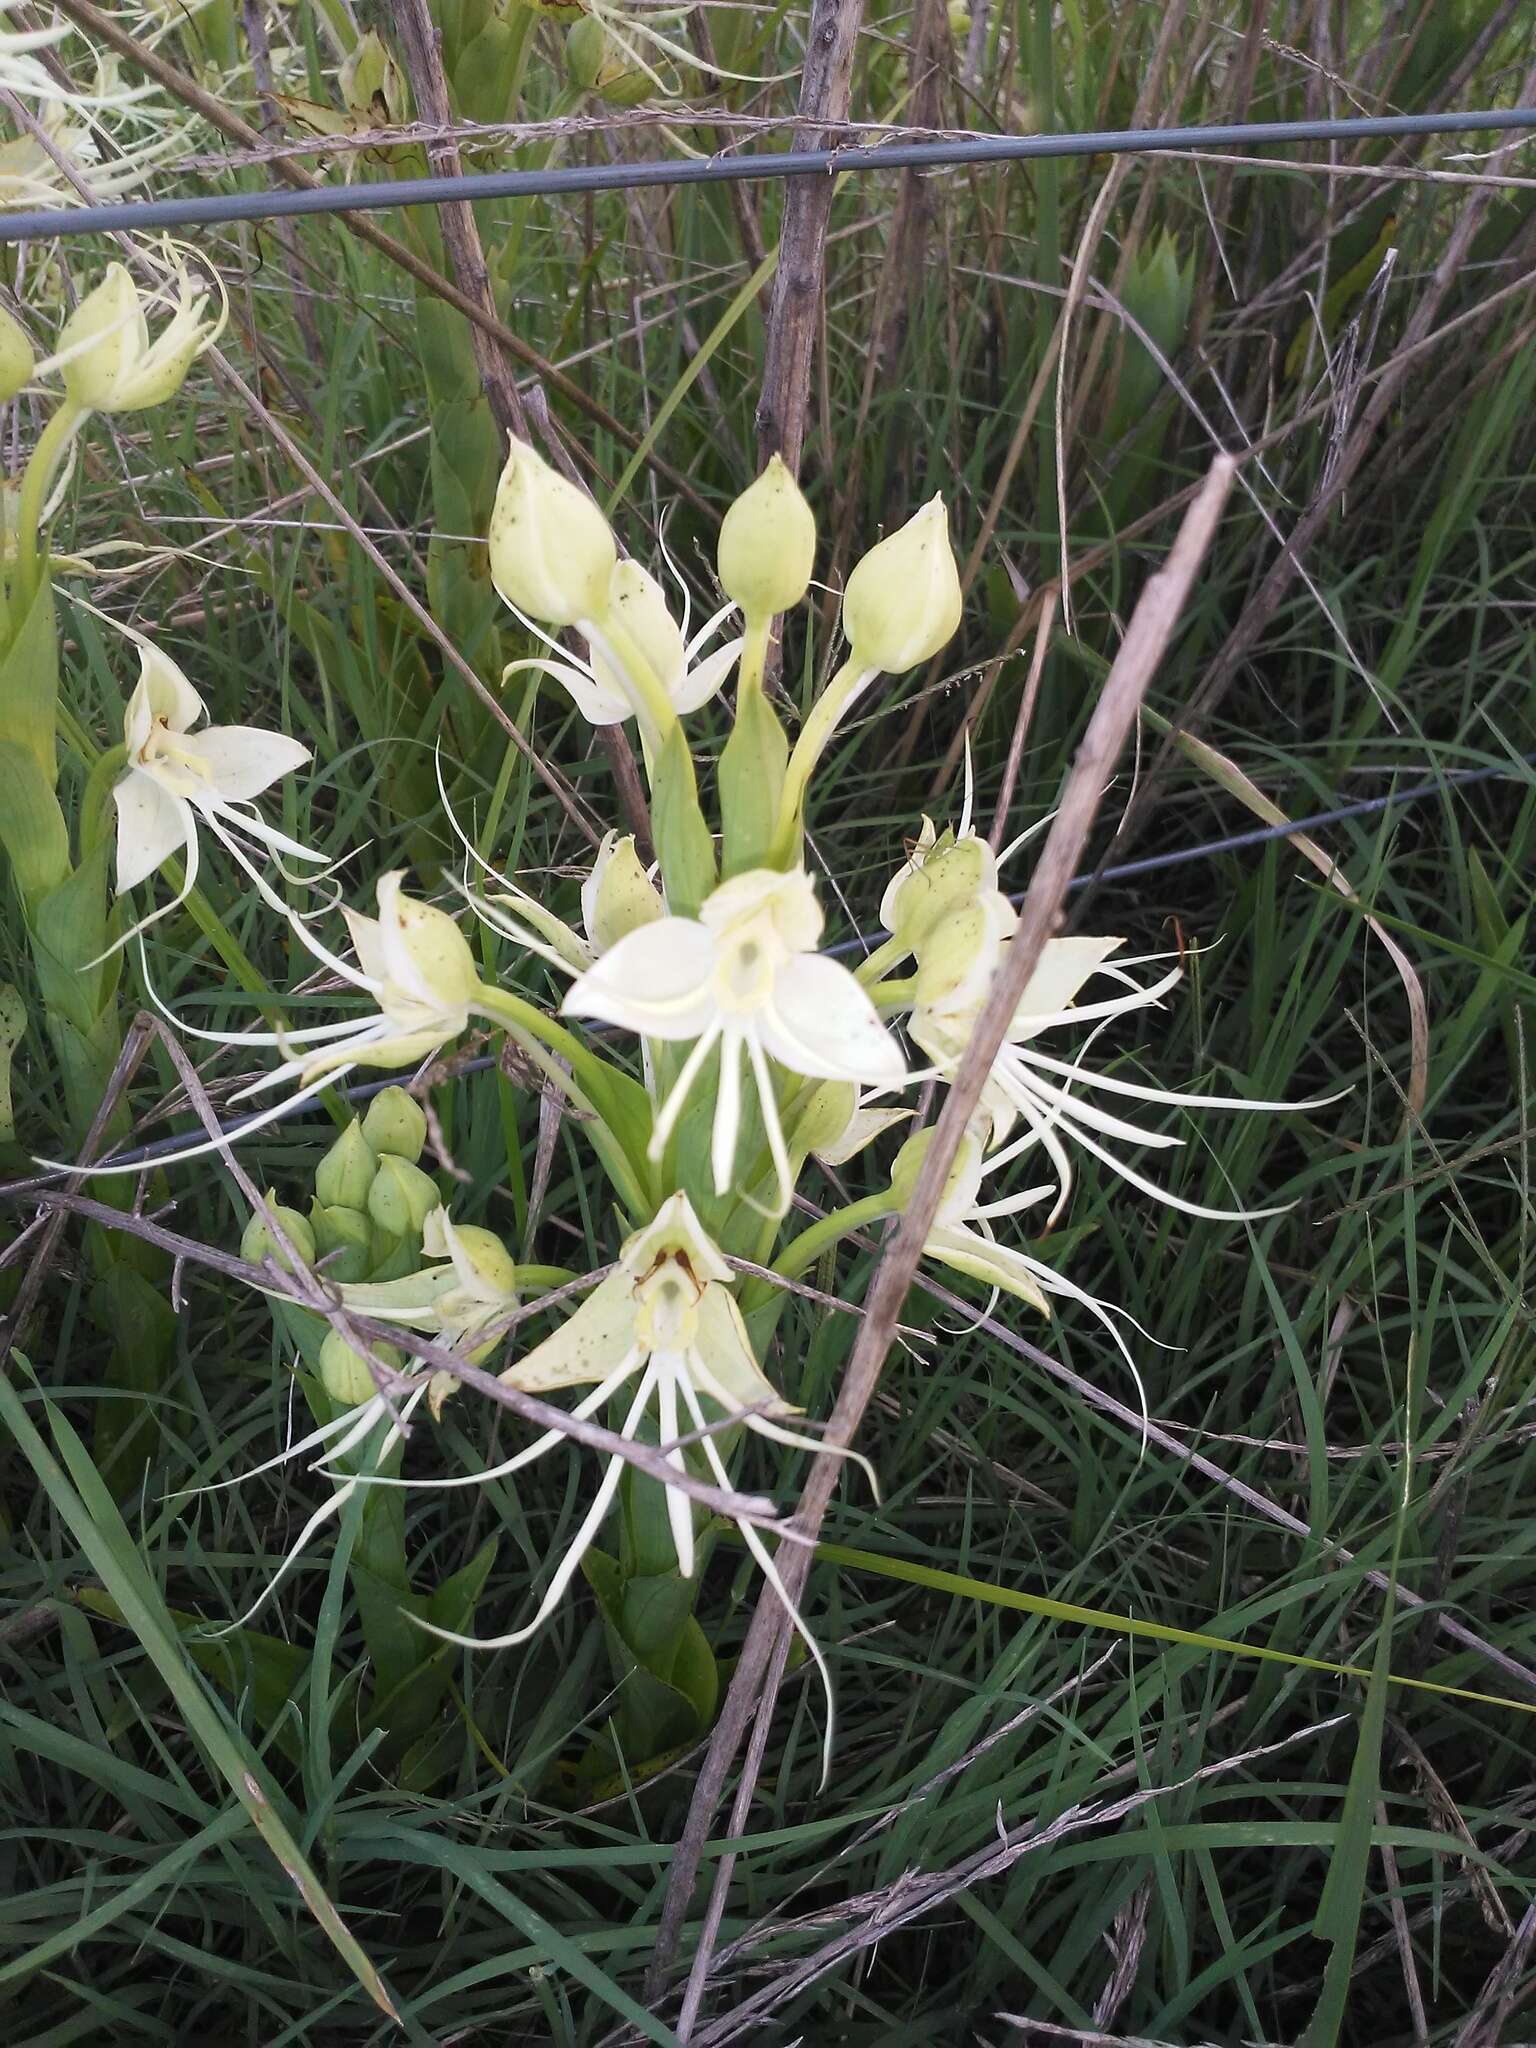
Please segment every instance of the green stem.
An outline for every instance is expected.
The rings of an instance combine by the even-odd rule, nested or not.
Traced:
[[[856,979],[867,989],[880,980],[890,968],[899,964],[910,953],[911,947],[897,935],[888,938],[862,961],[855,970]]]
[[[550,1292],[569,1284],[579,1276],[570,1269],[553,1266],[531,1265],[517,1265],[515,1269],[516,1283],[520,1292],[533,1289],[543,1292]],[[531,1306],[537,1303],[525,1304]]]
[[[789,1241],[772,1263],[771,1270],[785,1280],[795,1280],[843,1237],[895,1213],[898,1205],[892,1189],[888,1188],[832,1211]],[[741,1305],[744,1314],[749,1314],[774,1296],[773,1283],[753,1276],[742,1290]]]
[[[79,825],[79,847],[82,860],[90,855],[111,829],[108,803],[112,789],[124,770],[127,758],[126,748],[120,744],[102,751],[91,766],[82,798]]]
[[[629,1078],[590,1051],[574,1035],[526,1000],[482,981],[475,995],[475,1006],[499,1024],[554,1083],[593,1119],[587,1134],[620,1199],[637,1222],[648,1217],[653,1205],[646,1191],[650,1176],[648,1163],[634,1159],[605,1109],[612,1087],[627,1082]],[[568,1062],[570,1071],[565,1071],[550,1054]]]
[[[88,416],[88,410],[65,397],[44,427],[24,471],[17,507],[16,555],[17,567],[15,587],[24,604],[36,579],[41,520],[49,489],[68,448],[72,436]]]
[[[917,976],[884,981],[870,989],[869,993],[877,1010],[882,1016],[893,1015],[911,1007],[915,999]]]
[[[898,1205],[892,1189],[888,1188],[831,1211],[790,1241],[772,1263],[772,1270],[784,1279],[795,1279],[818,1259],[825,1250],[845,1236],[896,1212]]]
[[[744,642],[738,666],[736,718],[741,716],[741,705],[745,698],[761,692],[772,623],[772,615],[748,616],[744,622]]]
[[[838,670],[812,708],[791,751],[780,802],[774,846],[775,865],[790,865],[797,849],[804,799],[810,778],[847,706],[877,671],[856,667],[851,657]]]
[[[652,727],[651,736],[654,745],[664,741],[677,719],[677,713],[664,686],[633,637],[619,621],[613,610],[606,618],[593,621],[620,660],[636,694],[638,711],[643,723]]]

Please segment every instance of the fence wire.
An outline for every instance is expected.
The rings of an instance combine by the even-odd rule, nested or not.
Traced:
[[[266,190],[0,214],[0,243],[67,236],[223,225],[236,222],[433,205],[448,201],[550,197],[644,188],[1027,162],[1075,157],[1240,148],[1536,129],[1536,106],[1429,114],[1014,135],[970,135],[941,140],[555,167],[334,185],[302,190]]]

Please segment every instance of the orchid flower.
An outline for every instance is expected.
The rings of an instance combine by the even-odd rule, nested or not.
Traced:
[[[712,1128],[711,1162],[715,1192],[724,1196],[732,1182],[742,1115],[742,1057],[748,1060],[777,1179],[781,1211],[790,1202],[793,1178],[769,1061],[803,1077],[888,1086],[905,1078],[905,1062],[851,971],[815,949],[824,923],[812,881],[802,868],[786,873],[761,868],[738,875],[712,891],[696,920],[666,915],[629,932],[576,981],[564,1001],[566,1013],[613,1023],[655,1041],[694,1042],[656,1115],[648,1155],[659,1162],[695,1085],[717,1046],[720,1064]]]
[[[985,1156],[986,1118],[982,1117],[966,1132],[952,1167],[940,1205],[923,1247],[923,1256],[990,1287],[993,1302],[999,1292],[1009,1293],[1049,1319],[1051,1296],[1084,1306],[1106,1330],[1130,1370],[1145,1417],[1148,1411],[1144,1385],[1134,1358],[1115,1318],[1121,1317],[1150,1342],[1156,1342],[1131,1315],[1073,1283],[1055,1267],[1015,1247],[999,1243],[992,1228],[995,1221],[1037,1206],[1057,1191],[1052,1184],[1034,1186],[996,1200],[982,1200],[983,1180],[1003,1155]],[[931,1128],[917,1134],[902,1148],[892,1172],[892,1186],[904,1207],[932,1136]]]
[[[177,907],[195,888],[199,866],[199,823],[205,824],[269,900],[283,911],[246,851],[249,844],[316,864],[325,858],[263,821],[251,800],[311,759],[309,749],[290,737],[248,726],[193,728],[207,715],[204,702],[175,661],[147,640],[140,640],[140,676],[126,709],[123,734],[128,764],[112,791],[117,814],[116,886],[120,895],[139,885],[185,847],[187,855],[185,879],[175,899],[134,926],[131,936]]]
[[[326,1524],[337,1518],[362,1485],[376,1483],[383,1462],[406,1435],[412,1415],[430,1391],[430,1379],[412,1375],[397,1411],[376,1383],[367,1361],[333,1331],[322,1345],[319,1376],[338,1413],[266,1461],[232,1478],[189,1490],[192,1495],[220,1491],[297,1460],[311,1450],[323,1447],[310,1469],[319,1469],[324,1462],[357,1454],[357,1469],[331,1475],[337,1482],[329,1496],[308,1518],[286,1551],[281,1564],[251,1606],[233,1621],[209,1633],[213,1641],[246,1627],[274,1593],[296,1561]],[[380,1355],[380,1362],[395,1367],[400,1361]]]
[[[736,608],[730,603],[715,611],[690,638],[691,602],[684,584],[682,623],[673,619],[660,584],[642,565],[628,558],[614,564],[601,614],[578,618],[575,628],[588,642],[589,654],[585,660],[563,647],[502,593],[526,630],[552,649],[551,655],[530,657],[508,664],[503,677],[533,669],[549,675],[563,686],[584,719],[595,728],[619,724],[646,711],[646,683],[637,673],[638,661],[644,660],[678,717],[694,711],[717,694],[738,658],[743,644],[739,634],[708,653],[704,652]]]
[[[664,1202],[651,1222],[626,1240],[614,1270],[555,1333],[500,1376],[505,1383],[532,1395],[591,1385],[572,1413],[583,1419],[599,1412],[620,1389],[634,1388],[619,1433],[632,1441],[653,1401],[666,1464],[681,1474],[686,1468],[679,1432],[697,1431],[697,1448],[717,1484],[730,1491],[732,1482],[704,1405],[768,1441],[815,1453],[825,1447],[783,1425],[800,1412],[781,1397],[761,1372],[730,1287],[735,1274],[705,1233],[687,1196],[677,1191]],[[433,1634],[463,1647],[501,1649],[525,1641],[542,1626],[567,1591],[616,1496],[626,1460],[611,1456],[595,1495],[530,1621],[503,1635],[484,1639],[421,1624]],[[830,1676],[821,1652],[787,1593],[773,1559],[754,1526],[739,1523],[742,1539],[777,1594],[814,1660],[831,1699]],[[369,1481],[414,1486],[475,1486],[524,1468],[565,1440],[559,1429],[546,1432],[500,1465],[445,1481]],[[681,1574],[692,1577],[696,1561],[693,1501],[685,1492],[667,1487],[668,1523]],[[848,1451],[872,1478],[868,1461]]]
[[[392,1281],[343,1284],[338,1290],[345,1309],[434,1336],[453,1348],[464,1346],[471,1361],[478,1363],[495,1342],[475,1348],[474,1340],[489,1326],[519,1303],[516,1266],[498,1235],[484,1228],[455,1224],[445,1207],[428,1213],[422,1231],[423,1256],[434,1263],[415,1273]],[[460,1384],[452,1373],[434,1372],[429,1383],[429,1403],[434,1420],[439,1419],[445,1400]]]
[[[991,1155],[989,1166],[998,1167],[1041,1145],[1058,1177],[1058,1193],[1045,1227],[1057,1221],[1070,1195],[1074,1173],[1065,1140],[1072,1141],[1140,1191],[1184,1213],[1214,1220],[1237,1220],[1281,1213],[1277,1210],[1229,1210],[1200,1205],[1159,1186],[1101,1142],[1105,1139],[1162,1149],[1179,1147],[1185,1141],[1169,1133],[1149,1132],[1074,1092],[1075,1088],[1161,1106],[1201,1109],[1280,1111],[1311,1106],[1164,1090],[1094,1071],[1084,1063],[1092,1038],[1069,1061],[1044,1052],[1035,1041],[1057,1031],[1090,1022],[1101,1028],[1114,1018],[1157,1006],[1182,976],[1178,965],[1148,986],[1109,960],[1124,942],[1117,938],[1074,936],[1048,942],[1016,1008],[1013,1020],[981,1096],[993,1147],[1001,1145],[1017,1120],[1025,1124],[1023,1135]],[[917,996],[907,1028],[944,1078],[954,1077],[986,998],[988,985],[1011,939],[997,936],[965,958],[945,954],[941,939],[917,975]],[[1097,973],[1121,983],[1122,992],[1091,1003],[1078,1002],[1079,991]],[[932,991],[924,987],[928,967],[935,967]]]
[[[172,252],[168,262],[171,314],[163,328],[152,339],[146,314],[161,296],[144,297],[124,264],[112,263],[102,282],[79,302],[61,332],[56,360],[69,399],[78,409],[111,414],[142,410],[162,403],[178,392],[194,359],[215,343],[229,313],[220,283],[220,311],[214,320],[203,318],[209,291],[195,288],[183,261]]]
[[[229,1131],[157,1157],[158,1165],[176,1163],[234,1143],[281,1117],[359,1067],[388,1069],[419,1065],[463,1033],[485,997],[467,941],[452,918],[438,908],[405,896],[399,870],[379,877],[377,918],[343,907],[356,955],[352,964],[330,950],[314,935],[305,919],[286,911],[290,927],[305,948],[352,988],[372,998],[376,1007],[362,1016],[292,1031],[214,1031],[188,1025],[178,1014],[173,1020],[182,1034],[213,1044],[250,1049],[277,1047],[287,1055],[283,1063],[233,1095],[235,1103],[296,1080],[296,1092]],[[42,1165],[87,1176],[141,1170],[137,1164],[76,1165],[40,1159]]]

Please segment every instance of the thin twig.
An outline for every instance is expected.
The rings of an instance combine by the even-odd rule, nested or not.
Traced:
[[[470,322],[470,339],[481,382],[501,432],[528,439],[523,400],[508,367],[506,354],[490,332],[499,319],[472,205],[463,201],[445,201],[437,210],[443,242],[455,283],[466,299],[479,303],[488,319]],[[394,16],[419,114],[441,131],[451,128],[452,113],[441,55],[441,37],[425,0],[398,0]],[[431,169],[440,175],[460,178],[463,174],[457,143],[450,137],[427,144],[426,155]]]
[[[830,177],[798,180],[786,190],[778,260],[768,318],[763,379],[756,420],[761,461],[778,452],[792,472],[798,472],[803,451],[813,352],[824,283],[824,254],[835,181]],[[862,0],[812,0],[797,122],[790,147],[799,151],[827,146],[849,113],[855,41],[863,10]]]

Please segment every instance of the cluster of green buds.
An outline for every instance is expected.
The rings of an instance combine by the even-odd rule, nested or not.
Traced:
[[[266,1192],[264,1212],[252,1216],[242,1238],[241,1255],[255,1265],[270,1260],[280,1273],[293,1271],[293,1257],[319,1274],[343,1308],[428,1333],[448,1345],[464,1345],[473,1363],[488,1355],[496,1340],[474,1344],[475,1333],[518,1304],[520,1275],[511,1255],[495,1232],[451,1220],[436,1182],[420,1163],[427,1140],[427,1118],[420,1104],[400,1086],[389,1085],[374,1096],[362,1118],[354,1116],[319,1161],[307,1214],[281,1203],[273,1189]],[[369,1402],[376,1391],[376,1379],[365,1359],[333,1329],[324,1337],[317,1361],[328,1396],[348,1408]],[[433,1376],[429,1403],[435,1415],[457,1383],[447,1371]],[[386,1347],[385,1362],[398,1369],[400,1356]]]
[[[280,1230],[308,1267],[323,1261],[326,1278],[337,1284],[396,1278],[419,1264],[425,1220],[442,1202],[435,1181],[418,1165],[428,1136],[425,1111],[403,1088],[391,1085],[375,1095],[362,1118],[354,1117],[324,1154],[315,1171],[313,1196],[306,1215],[279,1204],[272,1190],[266,1196]],[[266,1222],[259,1214],[249,1222],[242,1243],[242,1256],[254,1262],[268,1256],[287,1264]]]

